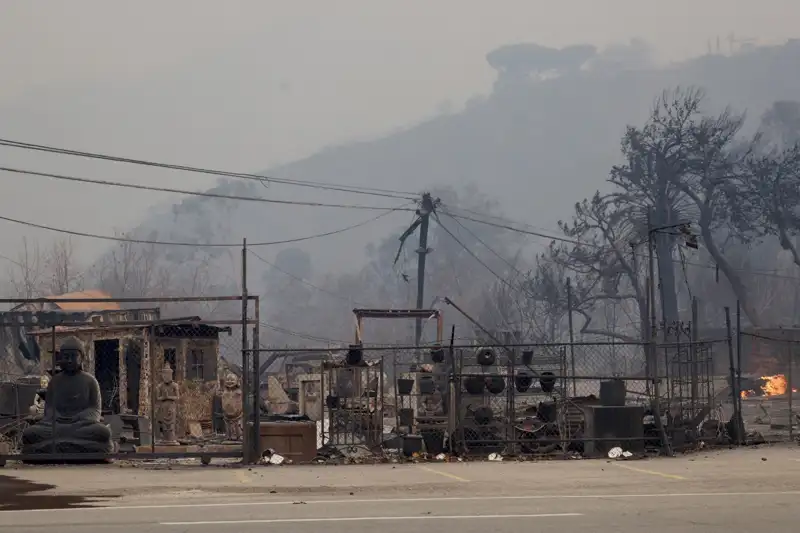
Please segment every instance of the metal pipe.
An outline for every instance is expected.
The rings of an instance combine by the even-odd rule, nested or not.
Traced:
[[[247,276],[247,254],[246,237],[243,241],[241,253],[241,285],[242,293],[239,299],[242,303],[241,316],[241,338],[242,360],[242,380],[243,424],[244,428],[243,435],[243,455],[245,464],[251,463],[252,459],[252,450],[255,447],[251,441],[252,437],[252,433],[248,430],[248,424],[252,423],[250,412],[251,401],[250,396],[251,392],[250,375],[251,375],[250,360],[251,355],[248,351],[247,329],[248,307]]]
[[[571,278],[568,277],[566,283],[568,315],[568,323],[570,347],[571,371],[574,377],[576,370],[575,365],[574,338],[573,317],[572,295]],[[573,376],[572,384],[573,386],[573,397],[577,397],[576,382]]]
[[[253,389],[253,400],[252,404],[253,414],[253,433],[252,437],[254,445],[253,452],[254,461],[258,460],[261,454],[260,439],[260,407],[261,401],[260,376],[260,354],[257,349],[260,345],[260,333],[258,323],[260,319],[259,299],[255,301],[254,317],[257,323],[253,328],[253,338],[252,342],[253,346],[256,350],[252,353]]]
[[[305,347],[303,348],[260,348],[257,350],[247,349],[248,353],[255,351],[277,353],[312,353],[344,351],[347,348],[313,347]],[[495,347],[509,350],[515,347],[546,348],[568,347],[570,343],[557,343],[553,344],[541,343],[513,343],[509,344],[496,342],[495,343],[481,344],[482,347],[490,348]],[[411,350],[415,349],[415,345],[401,345],[362,345],[361,349],[365,351],[398,350]],[[638,343],[590,342],[575,342],[575,346],[597,347],[600,346],[630,346],[647,347],[646,343],[636,342]],[[476,348],[476,344],[455,344],[454,348],[463,349]],[[725,342],[725,339],[716,339],[712,340],[703,341],[704,344],[712,344]],[[679,343],[669,343],[667,344],[657,344],[661,347],[677,347]]]
[[[155,382],[156,378],[155,367],[155,352],[153,338],[152,326],[146,329],[146,348],[148,352],[150,369],[150,381],[149,385],[150,393],[150,418],[151,440],[151,452],[156,453],[156,425],[155,421],[156,417],[156,409],[155,405],[156,391],[156,386]]]
[[[55,367],[56,355],[56,329],[53,325],[51,333],[51,380],[55,377],[56,371],[55,373],[56,365]],[[54,404],[50,404],[54,407],[51,408],[51,429],[53,438],[52,453],[57,454],[57,444],[56,421],[56,413]],[[45,401],[45,407],[49,401],[53,401],[53,398],[46,394]],[[53,391],[53,396],[55,396],[55,391]]]
[[[244,298],[254,300],[255,296],[245,296],[235,295],[233,296],[201,296],[171,297],[140,297],[100,298],[35,298],[31,299],[11,298],[0,298],[0,304],[52,303],[145,303],[149,302],[156,303],[201,302],[212,301],[238,301]]]

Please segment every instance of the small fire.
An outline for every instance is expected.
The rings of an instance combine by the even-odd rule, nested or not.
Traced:
[[[744,390],[740,392],[740,397],[743,399],[756,395],[756,391],[752,390]]]
[[[775,396],[787,394],[788,384],[786,376],[782,374],[776,374],[778,375],[766,376],[762,376],[761,378],[765,383],[761,387],[764,396]],[[797,388],[792,388],[793,393],[797,392]]]

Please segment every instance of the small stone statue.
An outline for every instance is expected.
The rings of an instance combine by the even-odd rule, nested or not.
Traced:
[[[242,440],[243,430],[243,397],[239,379],[234,373],[228,373],[225,378],[224,387],[221,393],[221,401],[226,431],[226,435],[229,440],[236,441]]]
[[[83,345],[77,337],[70,337],[64,340],[56,356],[60,371],[50,378],[46,391],[43,416],[38,422],[24,430],[22,436],[22,446],[24,454],[53,453],[110,453],[113,449],[111,429],[101,422],[101,394],[98,382],[92,375],[82,370]]]
[[[33,400],[33,404],[29,408],[29,415],[33,418],[37,420],[41,419],[44,415],[46,392],[50,379],[46,374],[40,378],[40,388]]]
[[[179,386],[173,379],[173,370],[168,364],[163,367],[161,374],[162,382],[159,384],[156,391],[157,411],[157,418],[161,433],[161,444],[168,445],[175,445],[179,444],[176,439],[176,432],[179,394]]]

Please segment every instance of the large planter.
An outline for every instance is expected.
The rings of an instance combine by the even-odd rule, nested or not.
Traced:
[[[361,364],[363,357],[363,352],[361,344],[351,344],[349,347],[348,352],[346,356],[346,363],[352,366]]]
[[[514,379],[517,392],[523,393],[529,390],[533,382],[533,377],[527,372],[522,371],[517,374]]]
[[[476,409],[473,413],[475,421],[478,425],[488,425],[494,418],[492,409],[485,406],[483,406]]]
[[[432,376],[421,376],[419,383],[419,388],[420,394],[430,395],[435,393],[436,386],[435,382]]]
[[[556,382],[556,378],[554,377],[552,372],[546,372],[541,373],[539,380],[542,392],[546,393],[550,393],[554,390]]]
[[[493,394],[498,394],[502,393],[505,389],[506,384],[505,380],[502,376],[496,375],[493,375],[486,377],[485,382],[486,389]]]
[[[423,450],[423,440],[421,436],[417,435],[404,435],[403,438],[403,455],[406,457],[412,457],[413,455],[421,453]]]
[[[414,413],[413,409],[409,408],[403,408],[398,411],[398,421],[400,426],[412,426],[414,421]]]
[[[533,350],[525,350],[522,352],[522,356],[521,360],[523,365],[529,365],[532,363],[534,354]]]
[[[339,397],[331,395],[329,395],[326,399],[326,404],[329,409],[336,409],[340,407],[340,401]]]
[[[444,349],[440,346],[436,345],[438,346],[434,346],[430,353],[431,359],[433,363],[443,363],[445,358]]]
[[[397,381],[397,386],[398,394],[403,395],[409,395],[412,393],[414,384],[414,379],[406,378],[399,378]]]
[[[490,366],[494,364],[496,360],[496,356],[494,352],[491,348],[482,348],[478,353],[476,357],[478,364],[482,366]]]
[[[467,393],[474,395],[478,395],[482,394],[484,390],[485,384],[484,378],[480,376],[471,376],[463,380],[464,387]]]

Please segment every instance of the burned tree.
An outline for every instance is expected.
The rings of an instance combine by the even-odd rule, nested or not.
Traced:
[[[593,197],[576,204],[572,223],[560,222],[559,225],[564,235],[575,244],[552,243],[548,255],[553,262],[575,274],[575,296],[571,310],[583,317],[580,333],[608,337],[628,341],[637,340],[635,336],[592,327],[595,312],[600,304],[618,305],[627,311],[632,310],[638,314],[638,336],[645,339],[649,328],[644,279],[640,273],[640,266],[631,244],[640,239],[640,231],[631,217],[630,209],[618,206],[613,198],[596,193]],[[556,271],[551,271],[540,278],[539,284],[544,290],[549,284],[552,303],[563,302],[562,298],[555,296],[555,284],[553,279],[547,279]]]
[[[784,150],[771,150],[765,154],[753,154],[746,160],[744,172],[740,180],[741,185],[742,215],[736,220],[740,228],[758,237],[769,236],[777,238],[781,248],[790,253],[794,263],[800,267],[800,255],[796,240],[800,232],[800,214],[797,209],[800,204],[800,145],[795,145]]]
[[[622,197],[640,210],[650,204],[651,228],[687,220],[696,222],[704,247],[728,282],[752,325],[759,325],[759,318],[742,277],[723,253],[723,242],[745,238],[737,230],[737,220],[745,216],[739,197],[739,179],[743,163],[751,152],[751,143],[742,143],[737,139],[744,122],[744,117],[727,109],[716,115],[703,115],[704,93],[698,89],[678,90],[663,93],[643,128],[629,128],[623,141],[623,151],[628,157],[628,164],[612,171],[612,183],[624,188]],[[665,285],[664,315],[668,320],[677,313],[673,267],[674,242],[668,237],[656,237],[661,283]]]

